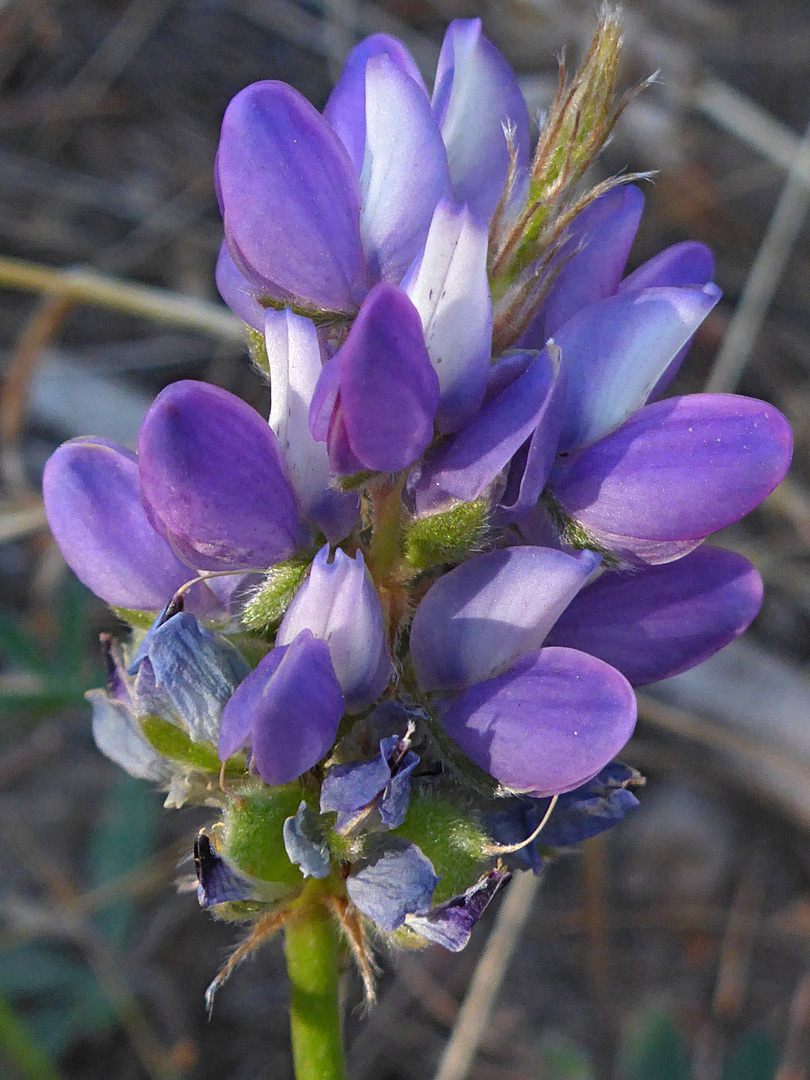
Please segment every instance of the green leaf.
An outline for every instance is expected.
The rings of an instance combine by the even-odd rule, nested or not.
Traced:
[[[59,1074],[53,1061],[31,1033],[27,1025],[20,1020],[15,1011],[6,999],[0,996],[0,1054],[9,1062],[23,1080],[59,1080]]]

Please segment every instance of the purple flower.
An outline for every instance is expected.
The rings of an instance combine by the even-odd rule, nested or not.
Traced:
[[[385,931],[393,931],[402,925],[410,913],[426,913],[430,908],[433,893],[439,880],[430,861],[417,846],[397,836],[388,836],[377,850],[367,855],[347,879],[346,887],[349,897],[358,909]]]
[[[302,800],[296,814],[286,819],[282,830],[284,846],[291,863],[298,866],[303,876],[321,879],[327,877],[331,869],[331,864],[329,852],[318,830],[316,813]]]
[[[334,742],[338,725],[344,711],[344,702],[326,644],[315,638],[309,630],[302,630],[291,644],[273,649],[240,685],[223,710],[219,741],[219,756],[224,761],[240,748],[249,746],[253,763],[259,775],[267,784],[283,784],[296,779],[324,757]]]
[[[348,832],[367,816],[370,809],[377,809],[382,825],[389,829],[397,828],[405,821],[410,793],[410,777],[419,762],[419,757],[411,750],[409,737],[394,735],[379,740],[379,755],[376,759],[333,765],[327,771],[321,789],[320,807],[322,812],[337,811],[335,828],[338,833]]]
[[[331,561],[328,544],[313,559],[309,577],[299,588],[278,630],[276,645],[288,646],[305,628],[327,643],[334,670],[349,712],[359,712],[380,696],[390,679],[390,662],[384,634],[382,614],[378,597],[360,551],[353,559],[337,548]]]
[[[423,914],[408,914],[405,919],[406,925],[424,937],[452,952],[459,952],[466,946],[476,923],[497,894],[510,880],[511,874],[504,869],[496,868],[489,871],[463,893],[431,908]]]

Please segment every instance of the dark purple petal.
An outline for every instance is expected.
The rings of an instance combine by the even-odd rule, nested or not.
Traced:
[[[393,764],[393,774],[390,782],[382,794],[379,804],[379,812],[382,823],[389,829],[397,828],[404,823],[407,813],[409,802],[411,784],[410,779],[411,775],[421,760],[413,751],[407,751],[400,760]]]
[[[422,936],[452,952],[459,952],[465,947],[477,922],[497,893],[509,880],[511,876],[507,870],[496,868],[491,870],[462,894],[433,907],[424,915],[407,915],[406,924]]]
[[[481,408],[479,412],[464,429],[441,446],[428,460],[415,492],[416,511],[425,512],[445,501],[448,495],[468,503],[482,496],[527,439],[533,437],[531,486],[539,493],[551,468],[562,422],[562,394],[559,388],[559,366],[545,349],[530,364],[527,370]]]
[[[388,828],[395,828],[402,824],[406,816],[410,791],[410,775],[419,763],[419,757],[408,749],[410,738],[393,735],[379,740],[380,755],[375,759],[366,761],[355,761],[330,767],[322,783],[320,801],[321,812],[337,811],[336,832],[347,833],[373,803],[377,806],[382,823]]]
[[[195,839],[194,848],[195,869],[198,883],[197,890],[198,901],[202,907],[208,907],[227,902],[236,902],[255,899],[257,894],[255,883],[237,870],[218,854],[211,844],[209,837],[202,831]]]
[[[491,217],[503,193],[510,167],[510,156],[504,129],[508,125],[513,131],[519,178],[523,179],[528,164],[530,148],[528,111],[514,73],[499,51],[481,34],[481,19],[453,20],[446,31],[438,63],[432,105],[445,143],[454,192],[458,201],[468,204],[472,212],[483,219]]]
[[[713,532],[739,520],[762,501],[784,477],[790,462],[793,434],[781,413],[762,401],[730,394],[700,394],[674,398],[646,406],[611,434],[565,463],[551,482],[554,492],[564,508],[595,536],[624,557],[654,564],[672,560]]]
[[[129,609],[160,610],[179,587],[194,577],[194,573],[178,559],[164,538],[156,533],[146,515],[141,501],[137,463],[134,455],[123,448],[99,439],[80,438],[61,445],[47,461],[43,477],[43,494],[49,526],[70,568],[87,587],[109,604]]]
[[[387,34],[379,33],[368,36],[352,49],[346,61],[342,72],[324,108],[324,116],[341,139],[359,176],[362,169],[366,145],[366,67],[370,58],[382,55],[412,79],[427,94],[420,72],[409,52],[401,42]]]
[[[705,546],[672,563],[641,569],[631,573],[608,572],[577,595],[550,632],[547,643],[580,649],[601,658],[620,670],[634,686],[661,680],[699,664],[743,632],[759,611],[763,590],[761,578],[755,568],[739,554]]]
[[[279,664],[272,651],[240,685],[226,706],[223,714],[219,748],[221,758],[233,750],[235,735],[252,729],[252,761],[263,780],[269,784],[282,784],[294,780],[324,757],[333,744],[344,709],[343,698],[324,642],[314,638],[310,631],[304,630],[285,650]]]
[[[510,790],[540,795],[562,793],[584,784],[611,760],[631,737],[636,717],[635,694],[624,676],[601,660],[567,648],[545,648],[522,659],[506,673],[464,691],[440,718],[445,728],[471,760]]]
[[[347,446],[362,468],[386,472],[398,471],[412,464],[427,447],[433,437],[433,422],[439,398],[439,384],[426,350],[419,314],[405,294],[392,285],[382,284],[372,289],[335,360],[339,375],[339,417]],[[333,469],[345,463],[332,459]],[[330,457],[333,450],[330,427]]]
[[[436,205],[452,194],[445,148],[424,89],[387,56],[379,54],[368,61],[366,69],[366,146],[361,178],[362,200],[360,232],[367,263],[377,277],[396,283],[400,281],[423,246]]]
[[[384,930],[393,931],[403,924],[407,914],[428,911],[438,878],[429,860],[418,847],[398,837],[389,837],[384,848],[378,856],[366,859],[346,880],[347,894],[359,911],[375,922]]]
[[[239,568],[261,568],[290,557],[300,537],[297,505],[275,436],[256,411],[234,395],[212,385],[184,380],[169,386],[157,397],[144,420],[139,437],[139,460],[142,498],[152,524],[166,535],[175,549],[194,566],[204,569]]]
[[[703,288],[687,287],[659,288],[624,293],[589,305],[559,329],[553,340],[561,351],[566,383],[565,419],[560,440],[560,451],[566,451],[595,442],[617,427],[632,413],[643,405],[652,390],[720,297],[720,291],[712,284]]]
[[[317,815],[302,800],[296,815],[286,819],[283,826],[283,839],[286,852],[291,862],[299,867],[303,876],[323,879],[330,873],[331,865],[329,851],[317,829]]]
[[[546,548],[516,547],[496,550],[473,558],[438,579],[420,602],[411,626],[410,649],[419,686],[424,692],[468,686],[503,672],[519,659],[538,649],[552,626],[599,563],[600,557],[585,551],[575,556]]]
[[[542,338],[533,338],[538,348],[574,315],[589,304],[613,295],[619,287],[629,253],[639,225],[644,204],[644,195],[638,187],[627,185],[613,189],[587,206],[572,223],[569,239],[560,252],[561,267],[550,289],[542,311]]]
[[[227,248],[227,244],[223,240],[217,261],[215,273],[217,287],[222,298],[232,311],[250,326],[260,332],[264,330],[265,309],[258,300],[261,290],[251,283],[237,267]]]
[[[248,86],[231,101],[224,116],[216,164],[217,184],[229,251],[235,263],[264,296],[295,300],[329,310],[351,313],[357,309],[369,285],[360,239],[360,192],[357,176],[340,139],[310,103],[297,91],[283,83],[266,81]]]

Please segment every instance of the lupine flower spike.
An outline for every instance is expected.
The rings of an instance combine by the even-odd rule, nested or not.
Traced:
[[[96,744],[124,769],[167,790],[167,805],[205,804],[215,820],[196,840],[197,898],[218,917],[247,922],[251,932],[209,989],[209,1001],[239,961],[270,935],[283,929],[292,972],[313,940],[334,953],[337,930],[372,996],[375,946],[465,946],[479,918],[515,871],[534,871],[634,811],[641,776],[616,760],[634,731],[635,687],[683,671],[721,649],[748,626],[761,605],[762,582],[750,562],[702,541],[755,508],[784,477],[791,455],[790,427],[771,405],[734,395],[664,396],[696,332],[719,299],[710,252],[699,243],[678,243],[630,273],[625,272],[644,201],[627,175],[589,189],[585,178],[627,102],[614,91],[622,35],[617,13],[606,10],[582,67],[561,85],[532,153],[528,112],[514,74],[474,20],[456,20],[446,30],[432,95],[404,45],[380,33],[354,48],[322,115],[290,86],[266,80],[241,91],[225,111],[215,171],[225,236],[216,274],[222,297],[247,324],[253,357],[271,383],[269,419],[223,389],[188,380],[167,386],[148,411],[134,452],[88,436],[56,450],[45,468],[43,496],[53,533],[74,573],[134,628],[127,642],[104,641],[109,686],[90,693]],[[293,1038],[300,1061],[308,1043],[298,1032],[293,994]]]

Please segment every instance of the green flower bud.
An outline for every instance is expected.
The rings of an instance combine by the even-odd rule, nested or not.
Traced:
[[[443,563],[460,563],[481,546],[488,528],[490,508],[487,500],[479,499],[472,502],[460,502],[448,511],[423,517],[412,522],[405,530],[404,543],[404,553],[407,564],[418,572]]]
[[[289,861],[283,839],[283,824],[286,819],[296,814],[303,795],[302,788],[295,783],[255,792],[246,793],[233,798],[225,813],[222,853],[235,864],[238,869],[257,879],[294,886],[303,885],[303,878],[298,868]]]
[[[282,618],[309,567],[309,560],[298,558],[272,566],[267,572],[261,585],[256,588],[248,600],[242,612],[242,622],[249,629],[259,633],[265,633],[275,628]]]
[[[434,903],[439,903],[463,892],[473,884],[493,861],[486,851],[492,840],[469,814],[443,796],[432,794],[421,794],[411,798],[407,816],[403,825],[394,831],[417,845],[430,860],[440,878],[434,894]]]

